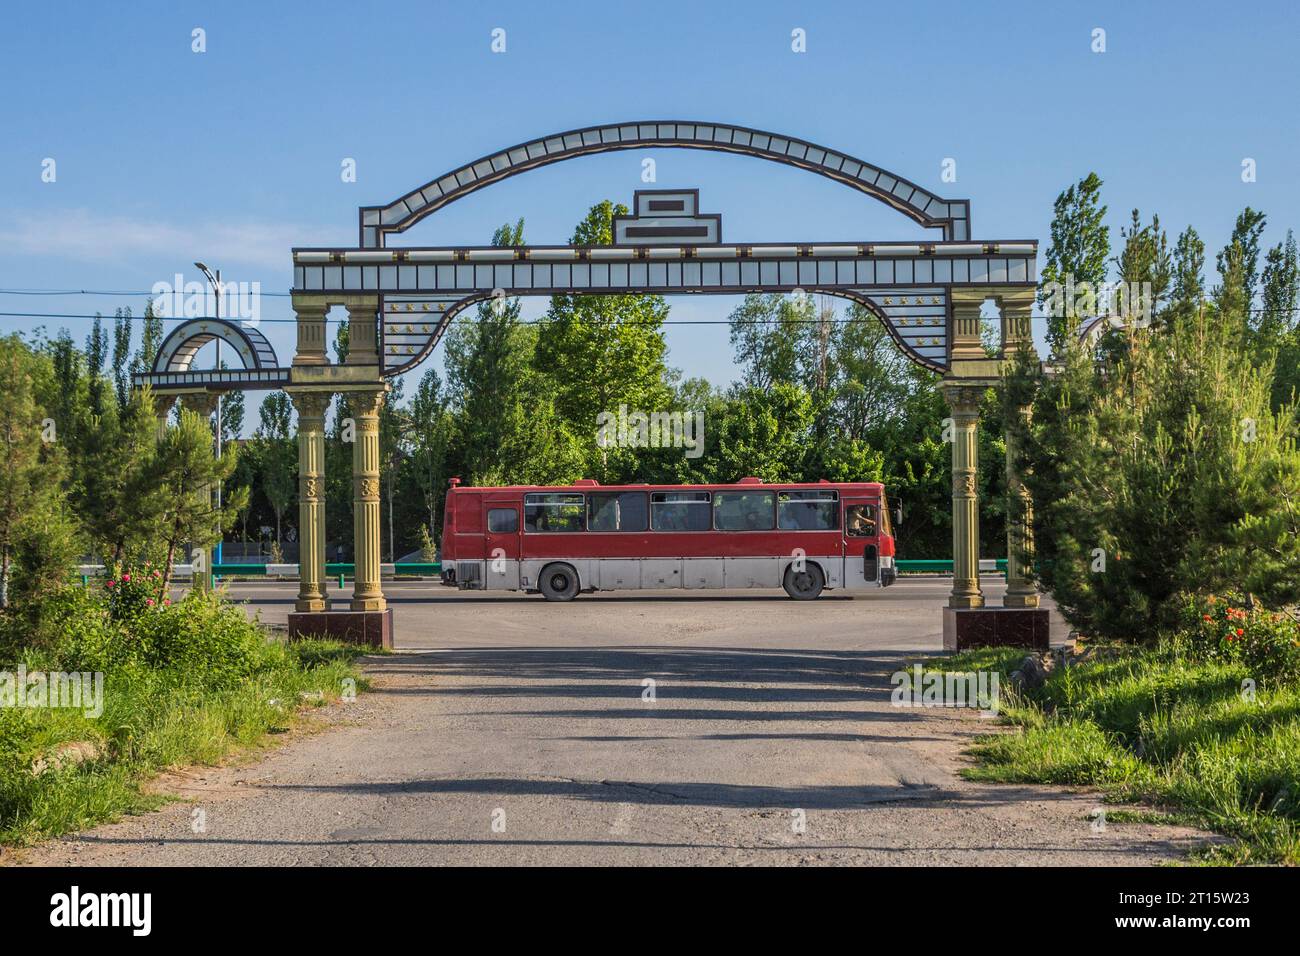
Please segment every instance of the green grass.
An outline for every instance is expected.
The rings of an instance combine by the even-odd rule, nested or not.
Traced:
[[[1025,655],[1023,650],[991,648],[927,662],[928,669],[968,671],[984,668],[1000,671],[1004,691],[1000,718],[1018,731],[982,736],[971,750],[978,762],[964,774],[975,780],[1097,786],[1110,801],[1160,807],[1171,820],[1199,825],[1232,837],[1230,845],[1211,848],[1198,857],[1202,862],[1300,864],[1300,687],[1283,681],[1258,690],[1252,701],[1240,691],[1248,670],[1240,663],[1199,660],[1170,644],[1149,650],[1115,648],[1091,661],[1053,672],[1043,687],[1018,695],[1005,693],[1008,675]]]
[[[338,699],[351,679],[359,692],[367,687],[353,663],[365,649],[322,641],[274,643],[238,609],[222,604],[215,598],[199,598],[122,623],[112,621],[92,599],[75,599],[61,623],[58,641],[0,646],[0,670],[14,671],[20,662],[30,671],[101,671],[104,675],[104,710],[97,718],[69,708],[0,708],[0,844],[22,845],[157,807],[163,799],[145,792],[142,784],[162,770],[187,765],[216,763],[238,751],[263,745],[271,734],[289,729],[305,710]],[[49,767],[50,758],[76,743],[88,759]]]

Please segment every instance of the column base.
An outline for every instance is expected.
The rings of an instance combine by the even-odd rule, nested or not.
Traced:
[[[321,613],[330,611],[330,602],[326,599],[300,599],[295,602],[295,611],[299,613]]]
[[[1020,594],[1008,592],[1004,597],[1003,602],[1003,606],[1008,608],[1027,609],[1038,609],[1040,605],[1040,596],[1036,593],[1022,593]]]
[[[973,608],[956,608],[948,607],[943,609],[943,645],[945,651],[958,651],[981,647],[1023,647],[1046,651],[1050,645],[1050,615],[1047,609],[995,607]]]
[[[297,612],[288,614],[288,630],[290,640],[309,638],[323,638],[387,649],[393,649],[393,615],[392,608],[380,611],[328,611],[301,613]]]
[[[350,603],[350,609],[355,612],[381,612],[387,609],[386,599],[382,597],[376,598],[354,598]]]

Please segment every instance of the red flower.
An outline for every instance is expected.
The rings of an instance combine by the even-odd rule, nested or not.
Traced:
[[[129,583],[130,579],[130,575],[125,573],[122,577],[122,581],[125,583]]]
[[[1203,616],[1203,620],[1208,622],[1212,620],[1211,616],[1207,614]]]
[[[1244,630],[1240,628],[1238,628],[1235,632],[1237,636],[1241,636],[1244,634]]]
[[[113,587],[116,582],[114,580],[110,580],[106,582],[106,587],[110,588]]]

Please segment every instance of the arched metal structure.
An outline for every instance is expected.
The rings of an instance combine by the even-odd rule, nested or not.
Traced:
[[[386,234],[404,232],[426,216],[468,194],[522,172],[582,156],[639,148],[686,148],[728,152],[780,163],[814,172],[880,200],[927,228],[942,229],[944,240],[963,241],[971,236],[969,201],[944,199],[904,178],[853,156],[797,138],[736,125],[688,121],[640,121],[583,128],[540,137],[467,163],[382,206],[360,208],[360,248],[383,249]]]
[[[379,575],[379,415],[391,377],[413,369],[429,356],[455,315],[492,296],[823,292],[857,301],[877,316],[909,359],[943,375],[943,390],[951,410],[954,581],[944,620],[945,643],[997,633],[997,640],[1046,642],[1046,612],[980,615],[984,602],[979,580],[978,421],[985,390],[999,383],[1005,354],[1032,348],[1030,317],[1036,291],[1036,240],[974,241],[969,201],[947,199],[868,162],[804,140],[729,124],[659,121],[595,126],[531,140],[456,168],[387,204],[359,209],[360,242],[356,248],[297,248],[292,251],[298,341],[287,387],[299,412],[300,592],[290,632],[319,633],[341,628],[391,641],[391,621]],[[467,246],[385,248],[386,236],[402,232],[451,202],[514,175],[580,156],[649,147],[703,148],[787,164],[824,176],[880,201],[941,236],[918,242],[723,242],[721,215],[701,213],[697,190],[648,190],[637,194],[634,215],[616,217],[611,245]],[[350,606],[357,622],[329,613],[325,579],[324,418],[332,394],[347,392],[356,429],[353,455],[356,582]],[[1023,571],[1033,543],[1027,519],[1008,523],[1007,611],[1036,610],[1039,598]],[[334,305],[348,309],[349,351],[342,365],[329,361],[325,316]],[[1001,343],[991,356],[982,338],[981,306],[991,298],[1001,307]],[[1013,466],[1013,434],[1007,433],[1007,485],[1011,494],[1025,496]]]
[[[256,327],[220,319],[203,318],[186,321],[172,331],[162,342],[149,373],[136,373],[132,379],[136,386],[148,385],[156,391],[172,388],[205,388],[211,391],[280,387],[289,382],[289,370],[280,367],[274,349],[266,338]],[[202,347],[219,338],[231,347],[243,364],[243,369],[191,371],[193,360]]]

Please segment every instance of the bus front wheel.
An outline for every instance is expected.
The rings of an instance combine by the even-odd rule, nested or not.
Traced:
[[[538,585],[541,592],[548,601],[570,601],[576,596],[579,590],[579,581],[575,570],[567,565],[556,564],[545,567],[539,577]]]
[[[797,600],[811,600],[817,598],[823,590],[825,582],[823,572],[816,564],[807,564],[802,571],[797,571],[793,566],[787,570],[784,580],[784,588],[789,596]]]

